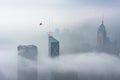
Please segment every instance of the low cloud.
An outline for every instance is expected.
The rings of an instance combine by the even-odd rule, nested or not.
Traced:
[[[114,56],[104,53],[87,53],[89,54],[84,53],[83,54],[71,55],[61,56],[57,58],[53,59],[47,58],[41,58],[39,64],[40,62],[39,66],[39,70],[40,68],[39,73],[40,71],[39,75],[43,75],[42,73],[44,73],[45,79],[47,77],[50,78],[45,80],[49,80],[51,77],[56,80],[67,80],[65,79],[73,80],[89,80],[87,79],[92,80],[118,80],[120,79],[119,74],[120,76],[120,71],[119,66],[120,68],[120,62],[119,64],[120,60],[119,57]],[[43,77],[40,77],[40,80],[44,79],[43,78]],[[71,79],[70,78],[71,76]]]
[[[119,80],[120,78],[120,60],[119,56],[110,55],[106,53],[90,52],[86,53],[79,53],[65,54],[55,58],[51,58],[41,54],[39,54],[38,59],[38,68],[36,68],[35,64],[28,59],[22,58],[20,58],[24,61],[25,60],[26,65],[30,66],[28,67],[22,67],[22,70],[26,71],[26,74],[29,74],[29,72],[33,72],[36,73],[34,70],[37,70],[38,72],[38,80],[102,80]],[[17,80],[17,76],[18,72],[17,71],[17,66],[19,62],[17,64],[18,58],[18,54],[11,51],[1,51],[0,54],[1,58],[0,59],[0,80]],[[28,78],[31,79],[31,76]],[[32,68],[33,70],[31,70]]]

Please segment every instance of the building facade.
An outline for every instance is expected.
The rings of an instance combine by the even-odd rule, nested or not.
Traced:
[[[55,57],[59,56],[59,41],[54,38],[54,37],[50,35],[48,36],[49,40],[49,46],[48,44],[49,48],[49,56],[51,57]]]
[[[102,23],[99,27],[97,33],[97,46],[102,46],[106,44],[108,39],[107,36],[107,32],[103,22],[102,20]]]
[[[37,47],[33,45],[21,45],[17,47],[18,53],[18,80],[37,80],[38,78],[38,77],[37,74],[38,76],[37,71],[37,56],[38,54]]]
[[[118,55],[119,53],[119,49],[117,43],[118,42],[113,41],[111,42],[109,38],[108,36],[107,38],[107,32],[105,27],[104,24],[103,20],[102,19],[102,23],[99,27],[97,33],[97,51],[102,52],[108,53],[111,54]]]

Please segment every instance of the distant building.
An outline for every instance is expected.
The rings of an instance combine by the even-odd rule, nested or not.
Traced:
[[[37,77],[38,74],[37,73],[37,56],[38,54],[37,47],[33,45],[21,45],[17,47],[18,53],[18,80],[37,80],[38,75]]]
[[[50,35],[48,36],[49,38],[49,55],[50,57],[54,57],[59,56],[59,41],[54,38],[54,37]]]
[[[99,27],[97,33],[97,46],[102,46],[106,44],[109,40],[108,41],[109,38],[107,36],[107,32],[103,22],[102,20],[102,23]]]
[[[97,33],[97,51],[102,52],[104,52],[112,54],[118,55],[119,51],[118,47],[117,42],[111,42],[109,38],[108,36],[107,38],[107,32],[105,27],[104,24],[103,20],[102,19],[102,23],[99,27]]]

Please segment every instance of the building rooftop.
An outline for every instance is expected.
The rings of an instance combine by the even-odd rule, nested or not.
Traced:
[[[53,37],[53,36],[49,36],[49,41],[52,42],[60,42]]]

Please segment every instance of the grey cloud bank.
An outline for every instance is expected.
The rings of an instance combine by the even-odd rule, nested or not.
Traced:
[[[120,58],[116,56],[114,56],[104,53],[88,52],[90,53],[82,53],[75,54],[75,53],[71,55],[64,55],[54,59],[49,58],[45,56],[43,56],[39,54],[38,70],[39,79],[37,80],[51,80],[49,79],[53,78],[52,80],[56,79],[59,80],[67,80],[65,79],[74,80],[82,80],[80,79],[89,80],[87,79],[92,80],[119,80],[120,78],[120,62]],[[2,58],[0,64],[2,64],[1,72],[0,79],[3,80],[17,80],[17,72],[16,67],[17,69],[17,62],[16,64],[17,58],[16,53],[9,57],[9,61],[5,61],[5,58],[6,60],[7,56],[2,56]],[[31,67],[35,68],[33,64],[29,64],[32,63],[28,60],[27,59],[29,67],[27,68],[31,68]],[[31,70],[26,68],[22,70]],[[11,55],[8,51],[7,55]],[[14,60],[13,58],[14,56]]]

